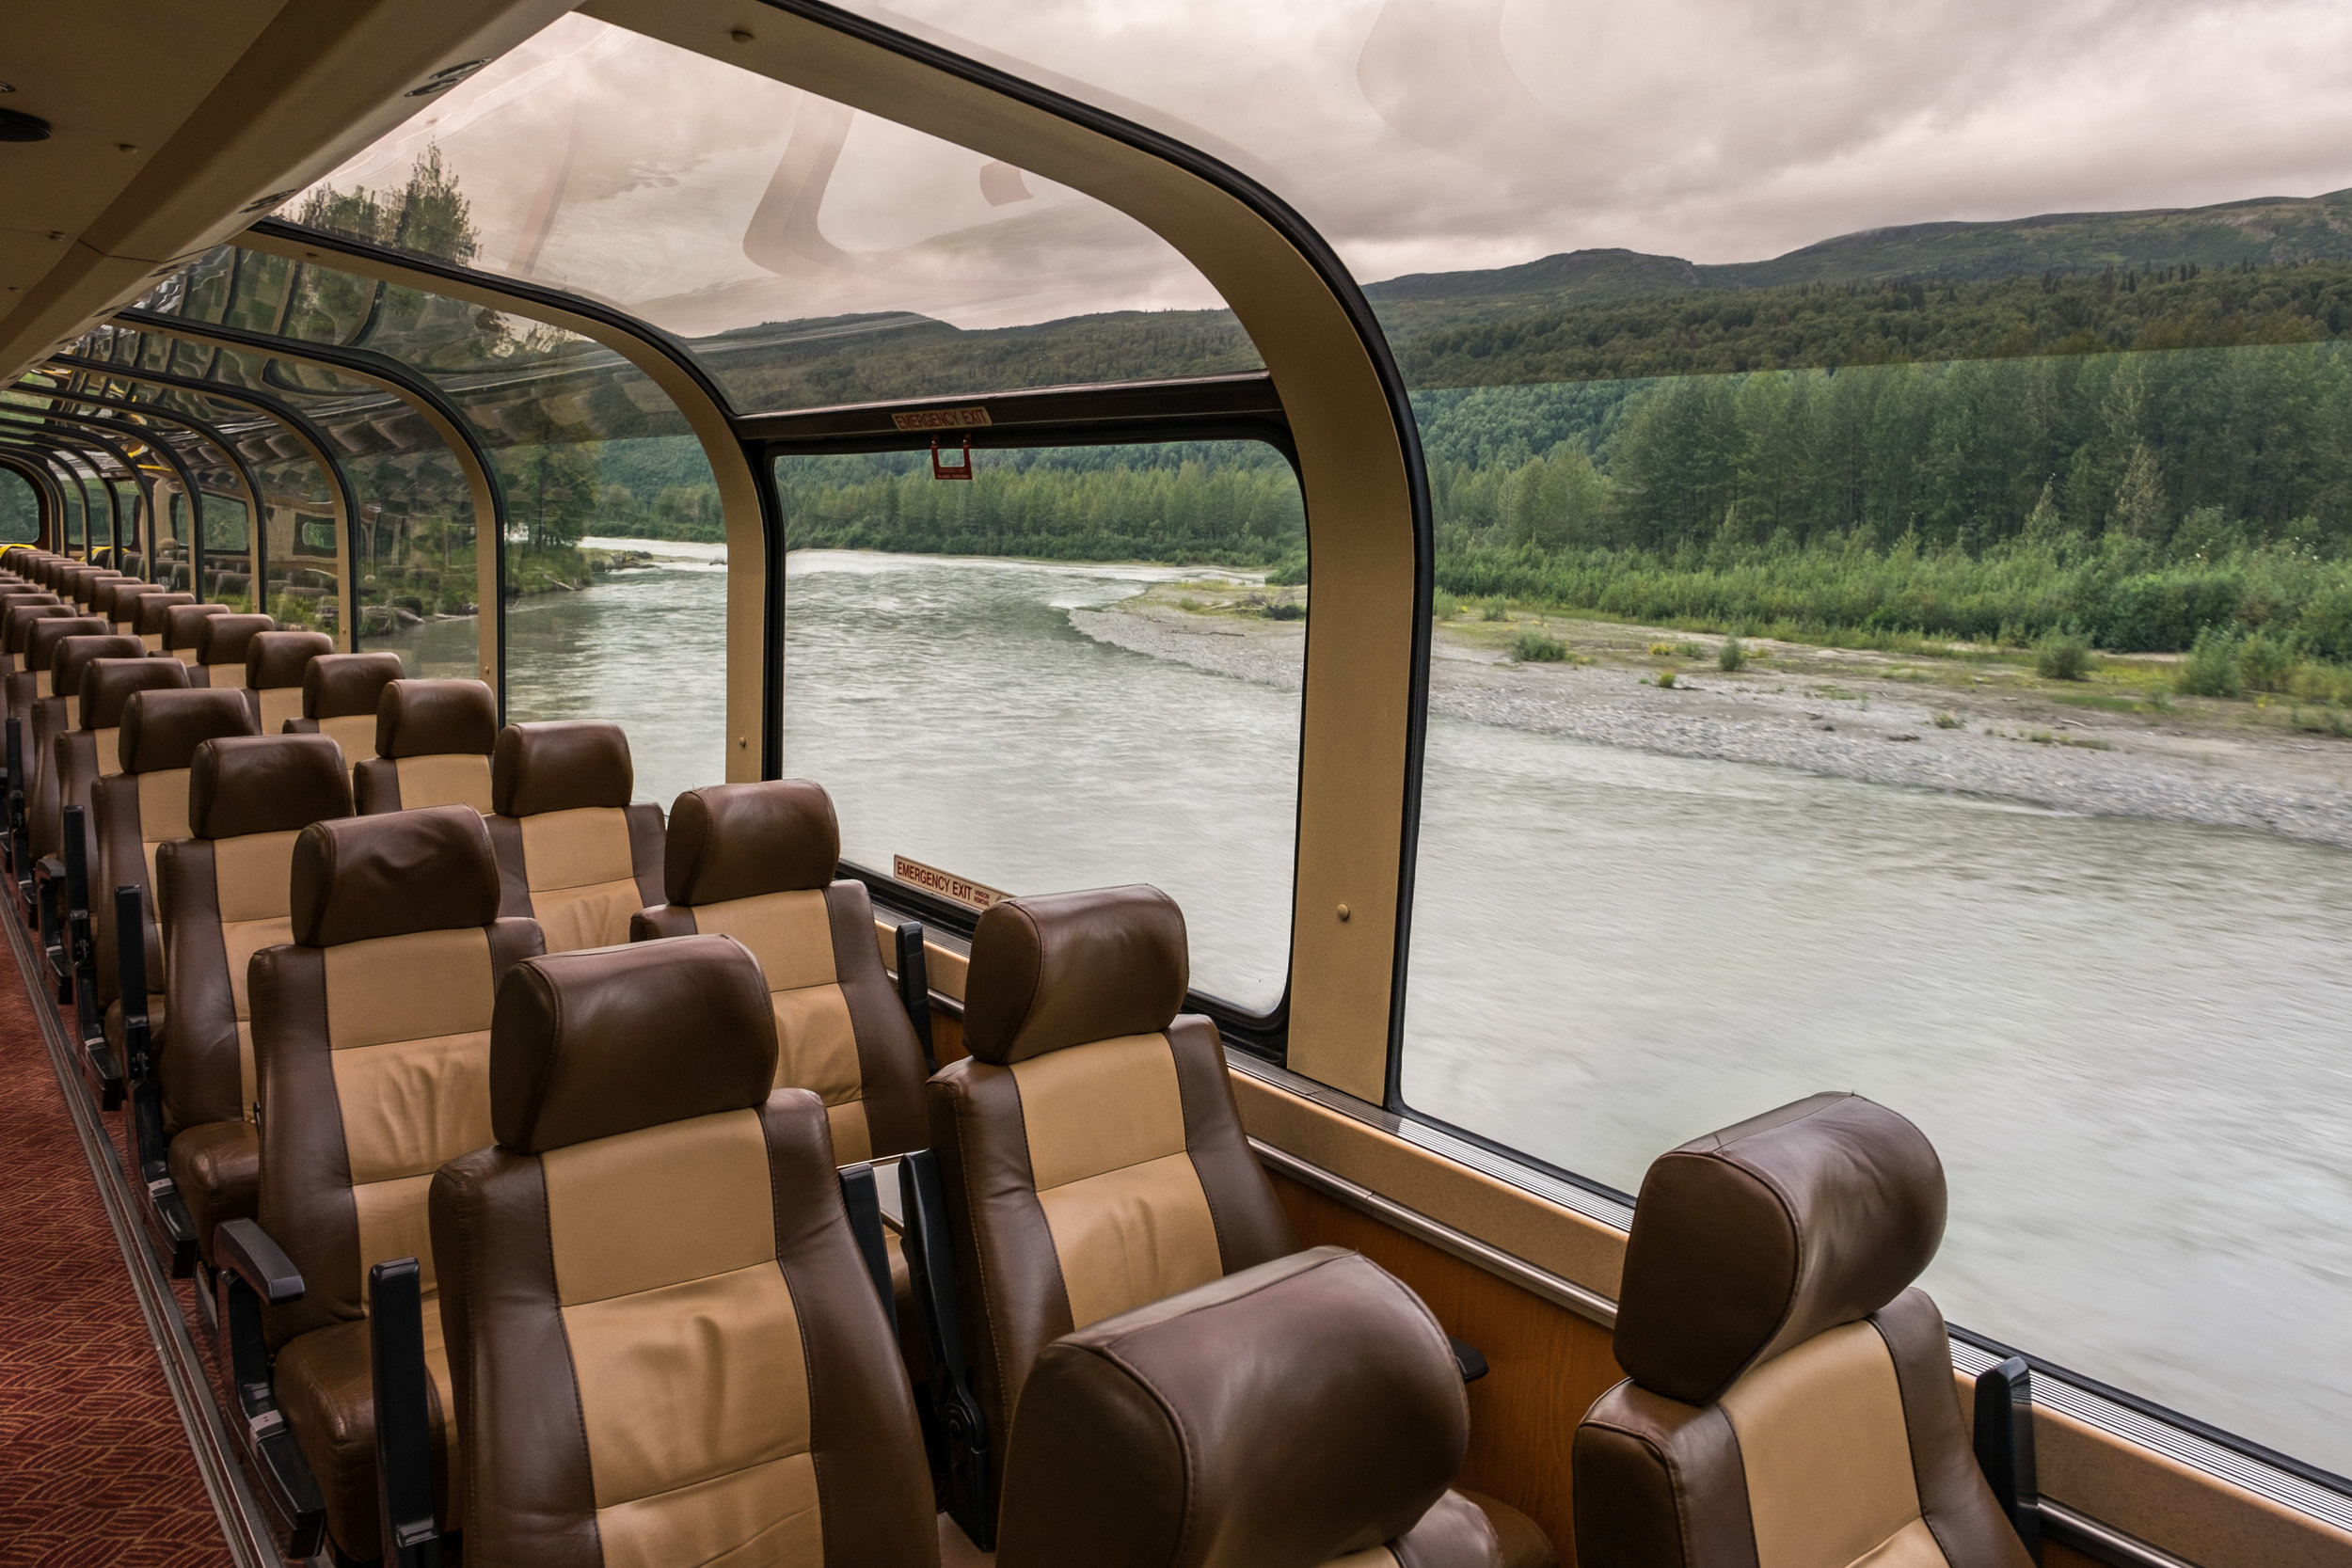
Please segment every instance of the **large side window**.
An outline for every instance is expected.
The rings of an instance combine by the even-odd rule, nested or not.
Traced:
[[[1253,442],[976,451],[970,480],[936,479],[929,453],[778,458],[775,467],[788,545],[783,681],[785,771],[824,784],[837,803],[846,859],[886,874],[910,863],[1007,894],[1033,894],[1146,880],[1173,895],[1187,915],[1195,987],[1252,1013],[1275,1008],[1287,982],[1306,594],[1305,523],[1295,475],[1280,453]]]
[[[23,475],[11,468],[0,468],[0,544],[33,544],[38,538],[40,506],[38,495]]]

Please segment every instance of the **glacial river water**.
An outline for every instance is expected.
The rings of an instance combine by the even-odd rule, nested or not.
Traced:
[[[1735,764],[1671,758],[1463,721],[1432,723],[1409,985],[1404,1093],[1414,1107],[1629,1192],[1658,1151],[1820,1088],[1858,1089],[1916,1119],[1944,1155],[1953,1196],[1945,1249],[1924,1281],[1952,1320],[2342,1473],[2352,1456],[2352,854],[2255,833],[2052,812]],[[804,551],[788,562],[787,768],[834,793],[850,857],[886,868],[895,851],[1016,893],[1151,879],[1186,908],[1198,985],[1249,1004],[1279,996],[1287,959],[1297,696],[1098,643],[1071,627],[1069,610],[1113,604],[1170,571]],[[642,797],[661,800],[723,773],[719,552],[661,546],[705,558],[516,604],[508,623],[514,717],[611,716],[629,729]],[[417,627],[401,640],[436,673],[463,673],[472,622]]]

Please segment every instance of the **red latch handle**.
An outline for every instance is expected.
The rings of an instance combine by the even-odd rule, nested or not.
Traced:
[[[943,462],[941,437],[933,436],[930,447],[931,469],[934,479],[970,481],[974,474],[972,452],[969,436],[961,437],[961,460],[960,465],[953,465]]]

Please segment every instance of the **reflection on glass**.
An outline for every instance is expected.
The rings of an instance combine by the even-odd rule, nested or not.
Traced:
[[[13,468],[0,467],[0,544],[34,544],[38,538],[40,515],[39,496],[28,480]]]
[[[822,784],[835,798],[846,858],[885,872],[900,855],[1012,894],[1151,881],[1173,895],[1187,914],[1196,987],[1253,1010],[1274,1007],[1287,981],[1306,569],[1303,518],[1293,473],[1273,451],[1245,442],[977,453],[972,482],[934,480],[928,455],[780,459],[775,471],[788,529],[784,768]]]

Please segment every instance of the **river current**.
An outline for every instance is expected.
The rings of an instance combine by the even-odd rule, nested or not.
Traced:
[[[1668,757],[1442,719],[1431,723],[1409,975],[1404,1094],[1415,1108],[1628,1192],[1657,1152],[1820,1088],[1857,1089],[1917,1120],[1946,1160],[1952,1211],[1943,1252],[1923,1280],[1951,1320],[2336,1471],[2352,1467],[2352,854],[2287,838],[2154,821],[2091,817],[1738,764]],[[1177,571],[801,551],[787,561],[786,771],[822,782],[836,800],[848,857],[884,868],[900,853],[1013,893],[1153,880],[1186,909],[1198,986],[1252,1006],[1279,997],[1287,961],[1298,697],[1086,639],[1068,611],[1110,605]],[[629,731],[641,797],[660,801],[723,774],[722,551],[654,544],[677,562],[514,605],[507,626],[512,718],[611,717]],[[414,627],[396,641],[429,673],[467,673],[472,621]]]

